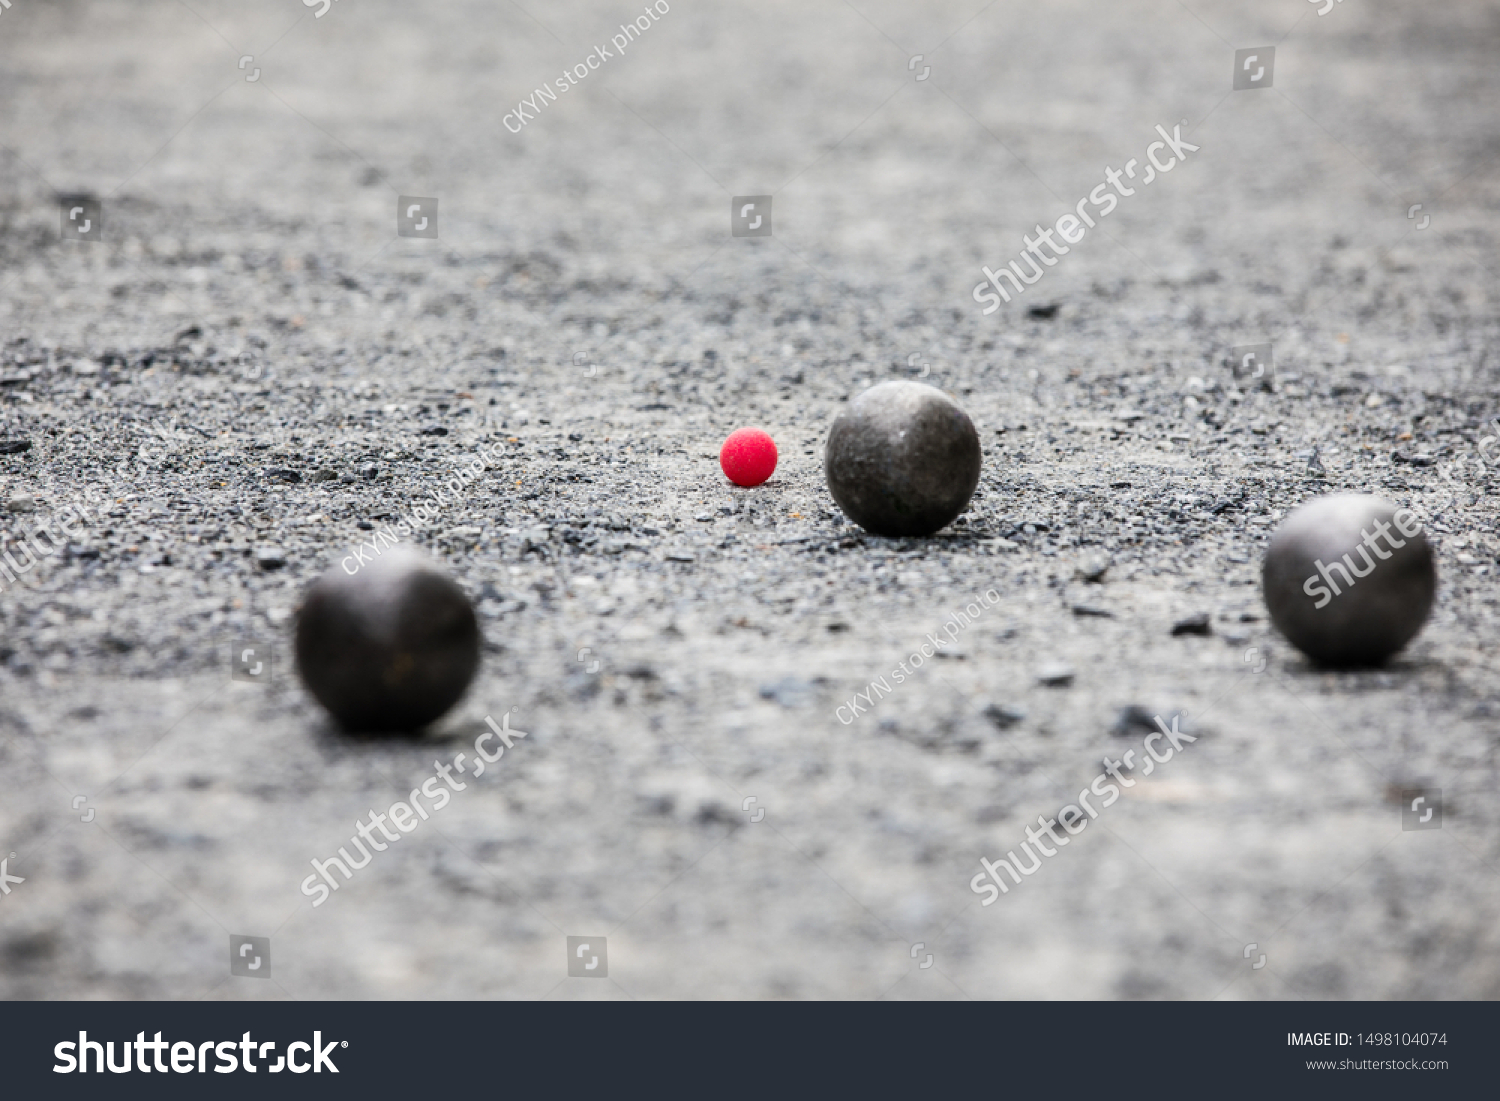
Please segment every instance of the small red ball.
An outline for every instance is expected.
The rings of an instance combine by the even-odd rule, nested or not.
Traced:
[[[731,482],[742,487],[753,487],[761,484],[771,477],[777,463],[777,450],[773,440],[766,432],[757,428],[741,428],[731,434],[721,448],[720,459],[722,469]]]

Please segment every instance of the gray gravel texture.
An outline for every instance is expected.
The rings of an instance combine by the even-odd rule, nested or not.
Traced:
[[[91,494],[96,517],[0,595],[0,860],[0,989],[5,998],[1491,998],[1500,996],[1500,809],[1496,793],[1496,530],[1486,458],[1497,412],[1500,13],[1494,4],[1223,2],[671,3],[669,13],[512,134],[502,116],[640,13],[632,4],[341,1],[320,18],[295,2],[16,0],[0,17],[0,487],[11,537]],[[459,707],[418,741],[341,737],[300,686],[288,661],[292,616],[311,580],[441,491],[434,519],[414,536],[475,599],[485,640],[482,669]],[[1257,585],[1261,554],[1280,518],[1305,499],[1343,489],[1429,509],[1441,589],[1427,630],[1382,671],[1316,671],[1269,628]],[[841,405],[874,381],[921,377],[956,397],[980,430],[984,474],[967,513],[928,540],[869,537],[839,515],[822,481],[822,441]],[[987,907],[968,882],[1168,716],[1184,712],[1195,737],[1020,886]],[[969,292],[994,267],[1182,119],[1188,160],[1129,197],[1028,290],[987,318]],[[527,735],[317,908],[298,885],[355,832],[486,732],[485,716]],[[742,424],[772,432],[782,461],[767,485],[738,491],[717,470],[719,443]],[[1000,599],[887,695],[838,712],[991,588]],[[1275,46],[1274,86],[1231,92],[1235,49]],[[438,239],[396,236],[399,197],[439,198]],[[772,195],[772,236],[731,237],[732,197]],[[607,937],[607,978],[568,977],[567,936]],[[269,980],[229,975],[228,940],[270,937]],[[1442,789],[1441,828],[1402,828],[1410,788]],[[279,647],[270,684],[230,677],[245,642]],[[102,203],[103,240],[60,241],[81,197]],[[1235,377],[1236,346],[1273,344],[1274,382]],[[455,492],[441,487],[484,446],[487,469]]]

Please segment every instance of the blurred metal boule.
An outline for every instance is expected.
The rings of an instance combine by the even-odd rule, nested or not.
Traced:
[[[398,545],[362,562],[351,575],[345,567],[353,558],[333,567],[311,587],[298,614],[295,645],[298,670],[307,689],[350,732],[408,732],[418,730],[446,713],[461,697],[479,666],[480,634],[471,603],[458,585],[423,553]]]
[[[1293,512],[1272,537],[1263,566],[1263,594],[1273,623],[1296,647],[1318,663],[1335,666],[1360,666],[1380,663],[1406,645],[1420,631],[1433,606],[1437,582],[1433,552],[1416,514],[1375,496],[1340,494],[1316,499]]]

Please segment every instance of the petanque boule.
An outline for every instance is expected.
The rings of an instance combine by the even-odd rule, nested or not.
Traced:
[[[297,618],[295,650],[299,674],[310,692],[348,732],[415,732],[446,713],[463,694],[479,665],[480,634],[469,599],[454,581],[425,555],[407,547],[394,547],[362,564],[352,575],[339,565],[332,568],[310,588]]]
[[[825,471],[830,493],[847,516],[868,531],[883,536],[927,536],[949,524],[965,509],[977,485],[981,463],[980,439],[970,419],[950,397],[934,387],[911,381],[892,381],[878,384],[857,396],[835,419],[826,444]]]
[[[1272,537],[1263,566],[1263,595],[1274,625],[1301,651],[1318,663],[1333,666],[1366,666],[1380,663],[1406,645],[1420,631],[1432,608],[1437,584],[1433,552],[1416,514],[1373,495],[1341,494],[1319,498],[1295,510]]]

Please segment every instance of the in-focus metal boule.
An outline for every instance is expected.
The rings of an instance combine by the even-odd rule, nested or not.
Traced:
[[[877,384],[856,397],[835,419],[827,441],[825,471],[830,492],[847,516],[872,533],[887,536],[929,536],[955,519],[966,507],[978,483],[982,456],[977,433],[969,418],[953,399],[934,387],[911,381],[894,381]]]
[[[1416,515],[1376,496],[1341,494],[1316,499],[1293,512],[1276,532],[1267,551],[1263,569],[1263,594],[1274,625],[1299,649],[1318,663],[1336,666],[1376,665],[1401,649],[1420,631],[1433,605],[1437,581],[1433,553]]]
[[[422,728],[448,711],[464,692],[478,667],[480,639],[477,621],[469,600],[456,583],[424,555],[406,547],[393,547],[364,563],[353,576],[336,565],[311,587],[296,620],[296,660],[301,678],[314,697],[350,732],[410,732]]]

